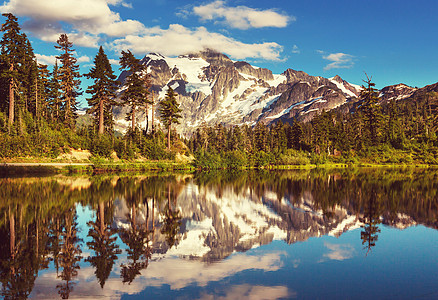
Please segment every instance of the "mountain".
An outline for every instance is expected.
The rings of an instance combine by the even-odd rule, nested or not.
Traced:
[[[253,66],[246,62],[232,60],[225,55],[211,50],[206,50],[195,54],[185,55],[173,58],[154,53],[147,54],[142,60],[152,78],[152,90],[158,95],[158,99],[164,98],[168,84],[178,93],[178,101],[181,105],[182,110],[182,119],[178,129],[182,134],[190,134],[198,127],[202,125],[212,125],[220,123],[227,125],[240,125],[244,124],[253,125],[257,122],[268,124],[280,120],[287,122],[296,119],[308,121],[319,111],[330,110],[356,98],[359,94],[360,87],[347,82],[338,76],[329,79],[318,76],[311,76],[304,72],[289,69],[281,74],[273,74],[270,70]],[[114,114],[116,121],[116,130],[125,131],[130,124],[124,120],[127,108],[119,107],[114,109]],[[139,120],[143,127],[146,114],[144,112],[139,114]],[[123,83],[128,74],[123,71],[118,80]],[[148,114],[151,114],[150,108]]]
[[[410,87],[406,85],[401,83],[402,84],[393,85],[385,87],[381,90],[379,95],[381,100],[380,101],[384,103],[386,103],[392,100],[396,101],[408,98],[412,96],[418,89],[416,88]]]

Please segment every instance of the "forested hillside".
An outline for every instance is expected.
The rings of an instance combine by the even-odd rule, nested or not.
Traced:
[[[170,82],[158,101],[154,97],[156,75],[147,72],[147,65],[128,50],[121,52],[119,65],[123,75],[123,82],[116,81],[117,77],[102,47],[98,50],[91,68],[87,74],[80,74],[73,44],[65,33],[53,45],[59,52],[56,64],[52,67],[38,63],[29,40],[21,30],[17,18],[11,14],[3,14],[0,62],[0,157],[4,159],[18,157],[55,158],[71,149],[88,149],[95,157],[131,159],[140,157],[153,160],[174,159],[176,154],[194,155],[196,167],[226,168],[313,164],[328,162],[355,163],[414,163],[437,164],[437,129],[438,83],[418,89],[402,85],[391,86],[378,91],[367,74],[361,89],[350,86],[350,90],[344,90],[349,85],[340,78],[330,80],[310,76],[302,72],[284,72],[288,83],[268,88],[270,93],[278,98],[276,102],[285,104],[257,111],[261,117],[243,125],[234,125],[218,120],[215,125],[198,120],[198,126],[181,138],[173,125],[180,123],[182,117],[187,119],[187,106],[179,105],[178,86],[174,92]],[[336,105],[311,109],[313,118],[299,118],[303,113],[292,113],[291,109],[302,102],[294,98],[303,84],[290,78],[299,75],[299,80],[305,77],[310,80],[330,86],[323,91],[313,87],[307,96],[312,98],[311,104],[327,101],[317,97],[320,91],[323,98],[333,93],[337,95]],[[113,112],[116,107],[123,107],[129,125],[126,132],[120,133],[114,130],[114,117]],[[83,94],[89,104],[85,115],[78,115],[78,98]],[[93,80],[84,93],[80,88],[81,76]],[[233,64],[232,68],[255,72],[249,64]],[[138,121],[139,114],[147,115],[145,124]],[[150,121],[148,112],[151,107],[153,113]],[[280,86],[282,95],[276,95]],[[195,122],[196,114],[189,118]]]

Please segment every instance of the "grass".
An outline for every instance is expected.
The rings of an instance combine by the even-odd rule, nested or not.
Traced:
[[[113,160],[93,157],[85,161],[65,161],[47,158],[23,157],[24,158],[4,159],[0,159],[0,175],[7,176],[14,176],[22,174],[55,174],[59,173],[70,174],[85,174],[116,173],[127,172],[166,171],[180,171],[191,172],[196,170],[190,161],[152,160],[141,159],[135,160]],[[421,163],[416,161],[408,162],[379,162],[363,160],[348,162],[326,159],[317,164],[308,162],[304,164],[293,164],[271,165],[260,167],[260,169],[273,170],[307,170],[319,168],[324,169],[368,168],[438,168],[438,165]],[[14,163],[31,163],[36,165],[20,165],[22,166],[7,165]],[[241,169],[249,169],[242,166]]]

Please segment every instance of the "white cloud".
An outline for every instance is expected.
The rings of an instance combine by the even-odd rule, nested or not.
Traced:
[[[331,69],[346,68],[350,68],[354,66],[354,56],[348,54],[342,53],[333,53],[326,55],[325,56],[323,51],[318,50],[317,52],[321,54],[323,54],[323,59],[324,59],[332,62],[330,63],[324,67],[324,71],[327,71]]]
[[[269,27],[286,27],[291,21],[295,21],[296,18],[279,13],[272,9],[266,10],[260,10],[244,6],[230,7],[225,5],[225,1],[221,1],[219,0],[205,5],[195,6],[193,9],[193,13],[205,21],[220,20],[229,26],[234,28],[243,29]]]
[[[292,49],[292,53],[296,54],[300,54],[300,50],[298,46],[296,45],[294,45]]]
[[[48,55],[38,54],[36,53],[35,55],[37,59],[38,63],[49,65],[54,65],[56,61],[56,55]],[[77,62],[80,63],[89,62],[92,60],[87,56],[81,56],[77,58]]]
[[[37,62],[41,64],[50,65],[54,65],[56,61],[56,56],[54,55],[44,55],[35,53],[36,59],[37,57]]]
[[[178,24],[171,24],[168,29],[162,29],[155,27],[148,30],[147,34],[142,36],[134,35],[129,35],[121,39],[117,39],[108,46],[113,48],[118,51],[129,49],[135,53],[140,54],[144,54],[150,52],[157,52],[167,56],[185,54],[202,50],[208,48],[225,53],[235,59],[255,58],[259,58],[276,61],[281,60],[280,55],[283,47],[274,42],[257,43],[251,44],[244,43],[218,33],[209,32],[205,27],[199,27],[193,30],[187,28]]]
[[[122,6],[128,8],[132,9],[133,7],[131,3],[122,3]]]
[[[47,0],[43,1],[27,0],[9,0],[0,5],[0,12],[10,12],[20,17],[26,17],[22,27],[36,37],[47,42],[56,43],[61,33],[66,33],[75,47],[84,47],[97,48],[99,44],[106,42],[112,49],[119,51],[129,49],[137,54],[142,55],[152,51],[161,53],[165,55],[177,55],[195,52],[208,48],[223,52],[236,59],[252,58],[279,61],[283,47],[275,42],[247,43],[242,42],[220,33],[210,32],[204,27],[188,28],[178,24],[169,25],[169,29],[163,29],[159,27],[146,27],[137,20],[123,20],[118,13],[111,10],[111,6],[130,6],[130,4],[122,0]],[[224,14],[231,20],[230,10],[242,12],[244,25],[238,25],[256,27],[284,25],[292,18],[270,11],[261,11],[244,7],[230,8],[225,6],[224,2],[216,1],[211,4],[222,6]],[[284,20],[278,23],[270,22],[271,16],[277,16],[272,19]]]
[[[89,62],[92,60],[87,56],[81,56],[77,58],[77,62],[80,63]]]
[[[0,6],[0,12],[11,12],[18,16],[25,16],[30,18],[23,23],[23,28],[31,32],[39,38],[45,41],[55,41],[60,34],[66,32],[61,24],[66,23],[71,25],[69,36],[76,36],[74,42],[80,46],[97,47],[98,35],[103,34],[110,36],[122,36],[137,33],[144,29],[144,25],[138,21],[134,20],[122,20],[119,14],[111,10],[109,5],[117,5],[128,6],[131,4],[118,0],[48,0],[35,2],[34,0],[11,0]]]

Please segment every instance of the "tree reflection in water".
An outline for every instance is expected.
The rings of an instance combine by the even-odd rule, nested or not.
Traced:
[[[59,265],[62,270],[60,275],[57,276],[62,279],[63,283],[57,285],[58,292],[62,299],[68,299],[71,292],[75,284],[74,279],[78,275],[79,263],[82,258],[80,255],[82,252],[79,244],[80,240],[77,236],[77,229],[76,212],[74,208],[70,208],[64,215],[64,229],[61,233],[61,242],[59,258]]]
[[[378,225],[381,224],[380,215],[380,202],[375,188],[371,188],[371,191],[369,192],[368,199],[365,200],[363,204],[363,217],[360,219],[363,224],[362,226],[363,230],[361,233],[362,244],[367,251],[365,255],[368,255],[372,247],[376,246],[376,243],[378,239],[378,234],[380,231]]]
[[[124,197],[126,205],[130,211],[126,217],[129,223],[128,229],[122,228],[119,229],[120,236],[122,240],[127,246],[126,252],[127,252],[128,263],[122,265],[121,275],[123,283],[132,283],[136,276],[140,274],[142,270],[147,268],[151,257],[150,238],[151,232],[148,227],[149,221],[149,212],[148,205],[144,210],[143,199],[147,202],[147,198],[143,198],[145,197],[144,183],[135,181],[127,183],[132,187],[128,189],[124,188]],[[144,222],[138,222],[139,209],[146,216]]]
[[[171,198],[173,198],[174,206],[176,205],[176,197],[175,193],[171,193],[171,187],[169,183],[167,190],[167,205],[164,212],[164,221],[162,226],[161,233],[165,235],[168,246],[170,248],[174,246],[176,238],[176,236],[179,232],[181,224],[181,220],[180,211],[177,209],[173,210],[171,204]]]
[[[27,298],[31,293],[40,270],[51,267],[63,282],[55,285],[61,298],[69,298],[80,272],[79,263],[92,265],[97,283],[103,288],[108,278],[120,278],[123,283],[132,283],[151,263],[152,253],[164,253],[170,248],[178,246],[186,230],[185,222],[194,216],[197,200],[206,210],[196,212],[197,221],[216,212],[217,204],[211,204],[200,191],[195,198],[180,198],[181,192],[188,182],[202,191],[211,190],[218,200],[225,194],[244,195],[257,204],[267,207],[278,216],[275,225],[287,231],[287,242],[291,243],[317,235],[320,228],[326,228],[326,233],[342,221],[346,214],[357,217],[361,224],[360,238],[368,256],[377,244],[380,224],[402,227],[411,224],[420,224],[438,229],[438,173],[431,170],[424,174],[422,170],[352,170],[328,171],[323,170],[276,172],[239,172],[203,173],[192,176],[164,176],[156,175],[79,178],[32,178],[0,179],[0,239],[0,267],[1,297],[8,299]],[[86,206],[95,212],[95,218],[89,220],[87,230],[90,239],[87,243],[86,250],[92,250],[90,256],[82,260],[82,245],[78,236],[77,205]],[[115,201],[123,202],[128,209],[122,225],[114,223]],[[126,261],[121,266],[121,274],[115,274],[113,269],[122,253],[120,249],[125,249]],[[224,226],[217,238],[233,236],[229,228]],[[227,252],[242,251],[251,248],[249,244]],[[305,222],[314,222],[315,231],[306,231],[310,226]],[[306,234],[293,240],[293,232]],[[263,241],[270,241],[266,234]]]
[[[96,214],[96,220],[87,223],[90,228],[88,235],[92,238],[93,241],[87,242],[87,246],[95,252],[95,256],[90,256],[85,260],[88,262],[96,269],[95,274],[102,289],[110,274],[114,264],[117,259],[117,255],[122,253],[121,251],[116,243],[117,238],[115,235],[118,231],[107,224],[110,222],[105,222],[105,204],[103,201],[99,201],[98,206],[98,214]]]

